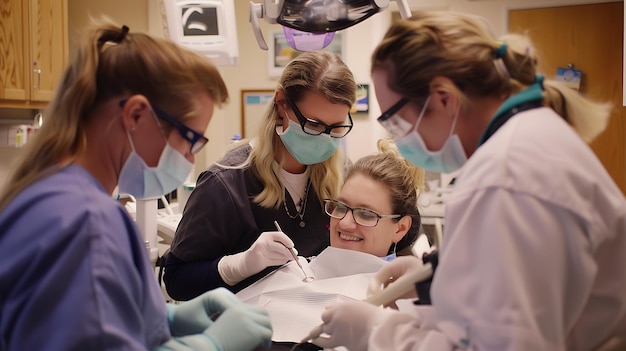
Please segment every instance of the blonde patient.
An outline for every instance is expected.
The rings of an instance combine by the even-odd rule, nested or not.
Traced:
[[[325,211],[330,217],[330,244],[334,247],[359,251],[369,253],[389,260],[395,258],[397,252],[401,254],[409,251],[417,237],[421,221],[417,206],[417,199],[423,188],[424,178],[424,170],[413,165],[401,157],[392,142],[382,138],[378,143],[379,154],[362,157],[349,168],[346,180],[337,199],[325,199]]]

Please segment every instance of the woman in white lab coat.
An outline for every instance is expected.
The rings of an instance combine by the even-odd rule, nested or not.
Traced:
[[[537,71],[536,51],[525,36],[508,35],[497,42],[482,19],[451,12],[417,12],[410,20],[394,23],[372,55],[372,78],[382,112],[379,120],[394,137],[401,153],[410,161],[431,171],[448,173],[462,168],[447,203],[442,248],[431,291],[432,306],[415,308],[415,315],[356,302],[332,304],[322,316],[326,335],[312,341],[321,346],[345,345],[351,350],[590,350],[626,332],[626,199],[587,144],[604,130],[610,106],[591,102],[564,85],[543,78]],[[374,290],[403,275],[421,268],[418,258],[399,258],[384,267],[374,281]]]

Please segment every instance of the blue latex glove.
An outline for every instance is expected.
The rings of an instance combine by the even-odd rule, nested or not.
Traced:
[[[211,316],[221,313],[227,309],[243,303],[231,292],[224,288],[218,288],[207,292],[191,300],[177,305],[171,304],[167,304],[168,314],[168,322],[171,335],[175,337],[202,333],[205,329],[213,324]]]
[[[251,350],[259,346],[268,349],[271,345],[272,329],[269,316],[263,308],[256,306],[244,304],[230,308],[224,312],[212,326],[205,331],[205,335],[207,335],[218,343],[224,351],[232,351]]]
[[[158,347],[157,351],[247,351],[261,347],[266,349],[270,348],[272,332],[270,320],[266,311],[259,307],[245,304],[242,301],[240,304],[230,307],[221,314],[215,322],[201,333],[197,334],[172,338],[162,345]]]

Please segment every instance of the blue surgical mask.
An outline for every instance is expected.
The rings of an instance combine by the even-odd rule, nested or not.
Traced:
[[[395,139],[394,141],[401,155],[410,162],[417,166],[432,172],[441,173],[450,173],[460,169],[467,160],[467,158],[458,135],[453,133],[458,117],[460,109],[456,111],[449,136],[440,150],[436,151],[432,151],[428,150],[424,141],[417,129],[423,117],[430,99],[430,96],[426,101],[413,130],[403,137]],[[409,123],[400,118],[399,121]]]
[[[287,130],[281,133],[280,129],[285,129],[281,126],[277,126],[276,131],[285,146],[291,155],[300,163],[306,165],[310,165],[320,163],[331,157],[337,149],[340,143],[339,139],[330,137],[328,134],[312,135],[305,133],[302,129],[300,125],[292,120],[289,120],[289,126]]]
[[[172,191],[184,183],[187,177],[193,169],[193,163],[188,160],[179,152],[170,146],[167,142],[156,167],[149,167],[141,157],[136,152],[130,134],[127,133],[132,150],[122,168],[119,178],[119,192],[130,194],[138,198],[159,197]]]

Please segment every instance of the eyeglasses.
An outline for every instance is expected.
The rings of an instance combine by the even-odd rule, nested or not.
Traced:
[[[309,119],[304,116],[295,104],[290,99],[285,99],[293,111],[301,125],[303,131],[308,134],[313,135],[319,135],[323,133],[328,134],[334,138],[343,138],[349,133],[353,126],[353,122],[350,114],[348,111],[348,116],[350,123],[349,125],[337,125],[329,126],[321,122]]]
[[[176,128],[182,137],[190,143],[190,153],[195,155],[208,143],[209,139],[202,134],[190,128],[181,122],[176,118],[172,116],[160,109],[152,105],[152,109],[156,116],[164,120],[169,123]],[[123,100],[119,102],[119,106],[123,107],[127,100]]]
[[[406,97],[401,99],[378,117],[377,120],[394,138],[398,138],[403,136],[407,134],[412,126],[398,115],[396,113],[411,100]]]
[[[329,216],[340,220],[344,218],[349,210],[350,210],[356,223],[365,227],[375,227],[381,218],[398,218],[403,216],[399,214],[389,215],[382,215],[372,210],[363,208],[353,208],[342,202],[337,200],[324,199],[325,205],[325,211]]]

